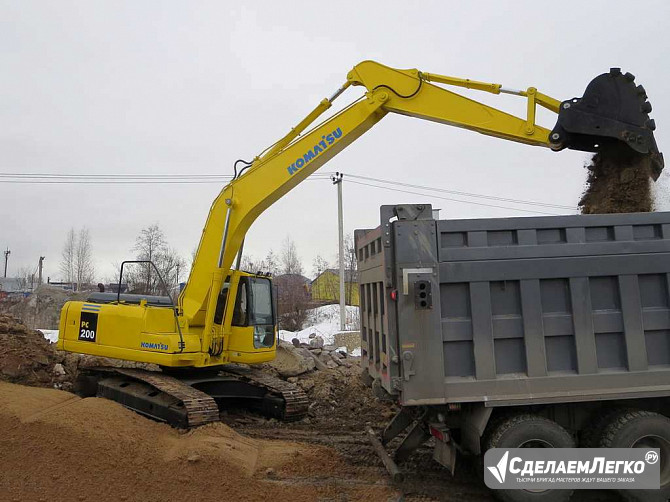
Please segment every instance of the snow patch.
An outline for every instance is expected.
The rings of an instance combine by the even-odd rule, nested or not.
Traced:
[[[56,343],[58,339],[58,336],[59,330],[39,329],[36,331],[40,331],[43,335],[45,339],[52,343]]]
[[[279,330],[279,335],[280,339],[290,342],[293,338],[297,338],[301,342],[309,344],[310,334],[318,335],[322,337],[326,345],[332,345],[334,342],[334,334],[343,332],[340,328],[340,309],[339,305],[327,305],[313,309],[307,310],[307,321],[308,327],[296,332],[284,330]],[[346,306],[346,314],[345,331],[359,331],[359,307],[355,306]]]

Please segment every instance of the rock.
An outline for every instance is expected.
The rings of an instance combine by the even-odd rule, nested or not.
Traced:
[[[341,360],[337,357],[334,356],[335,353],[331,353],[330,356],[332,361],[336,363],[337,366],[341,366],[343,364]]]
[[[276,473],[274,469],[270,467],[266,469],[265,473],[266,477],[270,478],[274,478],[276,477]]]
[[[310,352],[313,354],[317,355],[321,354],[322,350],[323,349],[317,348],[310,348]]]
[[[317,336],[316,333],[310,333],[309,336],[310,339],[312,339],[316,337]]]
[[[331,352],[331,354],[330,354],[333,359],[342,359],[342,355],[337,351],[333,351],[335,352]]]
[[[309,379],[303,379],[298,381],[298,386],[300,386],[306,392],[310,390],[315,387],[315,383],[313,380]]]
[[[58,364],[55,364],[52,371],[54,375],[59,376],[65,376],[66,372],[62,364],[60,363],[56,363]]]
[[[311,351],[303,348],[297,349],[301,354],[314,360],[315,368],[320,371],[327,369],[327,367],[324,362],[320,360],[318,356]]]
[[[311,347],[316,348],[320,348],[324,346],[324,341],[323,337],[319,336],[316,336],[310,340],[309,345]]]
[[[294,377],[312,370],[316,367],[314,360],[311,356],[306,357],[302,354],[301,349],[297,349],[291,344],[280,342],[277,348],[276,356],[274,360],[267,364],[278,372],[280,376],[287,377]]]
[[[294,384],[298,382],[298,378],[296,377],[288,377],[286,381],[289,383],[290,383]]]
[[[334,345],[325,345],[323,348],[323,349],[331,352],[337,349],[338,348]]]
[[[294,337],[291,341],[292,345],[296,347],[300,347],[301,344],[299,339],[295,338]]]
[[[332,360],[329,353],[324,351],[318,357],[320,361],[327,364],[327,362]]]
[[[187,460],[188,462],[193,463],[198,462],[200,459],[200,455],[199,455],[196,453],[192,453],[188,455]]]
[[[327,367],[333,369],[338,367],[339,365],[332,359],[330,359],[326,364]]]

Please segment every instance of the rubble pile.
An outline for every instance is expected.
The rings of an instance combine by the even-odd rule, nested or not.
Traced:
[[[308,416],[303,423],[336,427],[340,430],[348,429],[359,430],[366,424],[371,425],[384,424],[394,415],[397,409],[394,403],[377,399],[370,388],[364,385],[361,375],[360,358],[351,356],[345,348],[332,345],[325,345],[322,337],[315,334],[307,345],[294,338],[291,343],[280,340],[277,350],[277,358],[266,365],[265,369],[301,387],[309,397],[310,405]]]

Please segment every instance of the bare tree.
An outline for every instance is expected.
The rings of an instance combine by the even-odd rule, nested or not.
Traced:
[[[74,260],[74,278],[76,281],[78,292],[83,284],[90,284],[93,282],[94,272],[94,266],[92,256],[90,233],[87,228],[82,228],[79,233],[76,245]]]
[[[61,257],[60,269],[64,282],[74,282],[75,276],[75,259],[77,248],[75,228],[71,228],[67,234]]]
[[[169,293],[174,295],[178,290],[179,279],[186,273],[186,262],[175,249],[169,247],[164,234],[157,223],[141,230],[136,239],[133,249],[136,253],[136,259],[153,263],[164,281]],[[165,289],[151,264],[145,264],[138,266],[124,267],[124,275],[123,280],[129,284],[129,290],[143,294],[166,294]]]
[[[303,269],[301,261],[298,255],[296,246],[294,241],[287,235],[283,242],[280,258],[280,270],[282,274],[295,274],[302,275]]]
[[[18,271],[16,276],[17,282],[17,288],[21,291],[28,291],[33,289],[36,285],[35,272],[28,267],[21,267]]]
[[[277,275],[279,268],[277,258],[275,254],[271,248],[267,254],[264,261],[268,272],[272,275]]]

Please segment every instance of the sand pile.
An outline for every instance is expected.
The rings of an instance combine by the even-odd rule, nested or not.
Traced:
[[[88,501],[152,501],[291,500],[296,502],[318,500],[387,500],[392,492],[385,486],[369,486],[323,483],[301,483],[300,479],[313,479],[325,472],[347,472],[338,456],[330,449],[279,441],[267,441],[243,437],[221,423],[213,424],[185,433],[142,417],[113,402],[96,398],[82,399],[62,391],[26,387],[0,382],[0,415],[5,431],[0,438],[0,472],[0,491],[3,500]]]
[[[579,203],[582,214],[649,212],[653,210],[653,202],[650,183],[651,167],[651,156],[637,153],[625,145],[618,144],[595,154],[587,168],[589,172],[587,180],[587,187]]]

